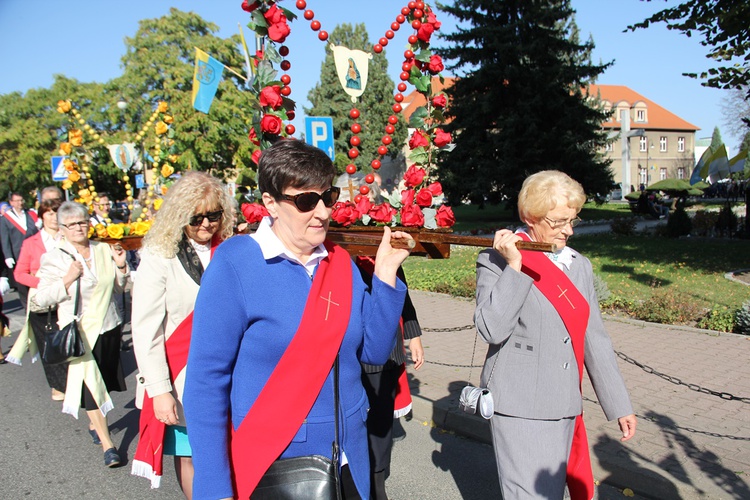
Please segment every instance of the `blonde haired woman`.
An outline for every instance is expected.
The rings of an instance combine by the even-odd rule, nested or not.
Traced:
[[[203,273],[208,265],[213,251],[220,242],[232,235],[234,215],[234,201],[219,180],[203,172],[188,172],[170,188],[142,245],[140,262],[133,292],[132,326],[134,350],[139,370],[137,393],[137,406],[142,407],[139,443],[132,469],[133,474],[149,478],[153,487],[158,487],[162,473],[162,454],[173,455],[176,474],[183,492],[189,500],[192,496],[193,465],[187,437],[181,399],[188,348],[191,334],[193,307]]]
[[[482,385],[495,395],[495,407],[491,422],[493,442],[503,499],[562,499],[567,481],[572,500],[590,500],[595,492],[582,415],[581,379],[584,366],[608,420],[618,419],[623,441],[633,438],[636,420],[623,379],[619,371],[611,342],[604,328],[593,283],[593,273],[590,261],[566,245],[579,221],[578,214],[587,198],[580,184],[560,171],[541,171],[525,179],[518,201],[519,215],[526,226],[515,232],[505,229],[496,232],[492,248],[481,252],[477,261],[477,281],[475,323],[480,335],[490,344],[482,376]],[[515,243],[521,240],[551,243],[558,249],[553,253],[519,251]]]

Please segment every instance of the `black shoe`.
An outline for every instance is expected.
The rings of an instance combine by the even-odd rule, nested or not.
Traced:
[[[97,430],[89,429],[88,431],[92,438],[92,441],[94,445],[100,445],[101,443],[100,439],[96,431]]]
[[[5,364],[7,364],[7,362],[4,358],[0,360],[0,365]]]
[[[120,465],[120,458],[116,450],[113,446],[104,452],[104,460],[105,466],[112,468],[112,467],[116,467]]]

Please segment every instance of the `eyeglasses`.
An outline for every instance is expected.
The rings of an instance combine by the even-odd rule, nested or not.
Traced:
[[[111,203],[99,203],[98,205],[101,207],[110,207],[111,205]]]
[[[325,207],[330,208],[337,202],[340,194],[340,188],[336,187],[331,187],[322,193],[312,192],[305,192],[295,195],[290,195],[282,194],[280,199],[293,202],[299,211],[304,213],[314,210],[320,200],[322,199]]]
[[[204,219],[208,219],[209,222],[216,222],[220,220],[223,214],[223,210],[219,210],[212,212],[206,213],[193,215],[189,220],[188,224],[191,226],[199,226],[203,223]]]
[[[66,228],[67,229],[71,230],[77,226],[83,229],[89,225],[89,220],[84,220],[80,221],[67,223],[66,224],[60,223],[59,225]]]
[[[581,223],[582,219],[578,217],[571,219],[561,219],[557,220],[551,219],[547,217],[544,217],[544,220],[548,222],[552,229],[560,229],[564,227],[569,224],[571,227],[575,227]]]

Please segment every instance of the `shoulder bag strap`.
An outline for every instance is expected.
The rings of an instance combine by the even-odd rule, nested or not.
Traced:
[[[337,500],[342,500],[341,486],[340,482],[339,469],[339,413],[340,409],[339,392],[339,355],[337,354],[334,363],[334,399],[335,411],[334,418],[335,424],[334,441],[332,447],[332,463],[334,468],[336,480],[336,488]]]

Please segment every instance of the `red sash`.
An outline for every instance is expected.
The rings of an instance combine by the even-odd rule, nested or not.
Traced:
[[[351,258],[345,249],[326,241],[327,256],[318,266],[301,320],[296,333],[259,395],[231,439],[231,458],[237,498],[247,499],[270,466],[285,450],[304,421],[318,396],[332,367],[348,326],[351,311],[352,287]],[[279,408],[284,408],[284,416],[280,419]]]
[[[154,412],[153,399],[146,393],[144,398],[140,415],[139,428],[139,440],[134,458],[132,473],[138,476],[149,478],[152,484],[152,488],[158,488],[163,472],[163,447],[166,424],[157,419]],[[192,310],[165,342],[165,351],[171,382],[173,385],[176,379],[186,366],[192,331],[193,313]],[[211,252],[212,256],[221,240],[213,237]]]
[[[19,231],[26,236],[28,229],[24,229],[14,217],[13,215],[5,214],[5,219],[9,222]],[[37,223],[38,217],[33,212],[23,212],[21,216],[24,217],[26,216],[26,213],[28,213],[34,223]]]
[[[585,337],[590,311],[590,307],[586,299],[565,274],[542,252],[522,251],[522,271],[533,279],[536,287],[554,307],[559,314],[569,333],[579,372],[579,389],[583,377]],[[594,482],[585,427],[583,421],[582,415],[578,415],[575,420],[574,436],[567,466],[567,484],[572,500],[592,500],[594,493]],[[518,233],[522,239],[529,241],[528,234]]]

